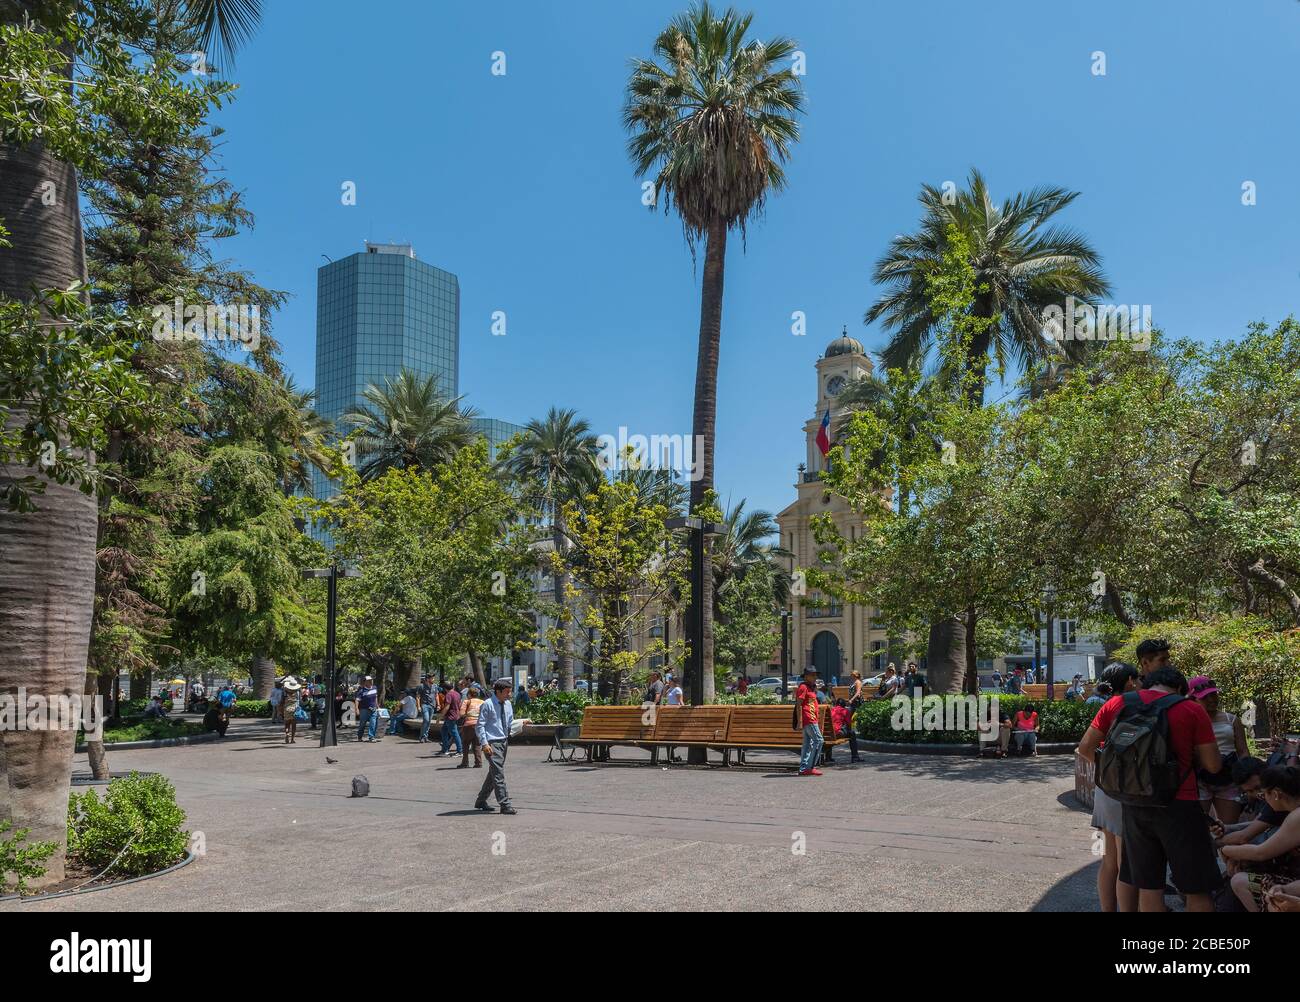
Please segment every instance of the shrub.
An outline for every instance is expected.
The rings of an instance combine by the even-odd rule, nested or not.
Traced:
[[[266,700],[237,700],[229,712],[229,716],[242,718],[261,717],[269,718],[271,714],[271,703]]]
[[[716,696],[715,702],[720,705],[765,705],[778,703],[780,699],[777,693],[756,687],[752,687],[749,692],[744,695],[736,694],[720,694]]]
[[[156,872],[179,861],[185,855],[188,833],[182,828],[187,815],[176,803],[174,787],[160,775],[143,776],[133,772],[127,777],[115,779],[109,783],[102,802],[94,789],[70,796],[68,822],[68,854],[84,866],[99,871],[112,864],[112,872],[125,876],[137,876]]]
[[[1158,637],[1170,641],[1170,661],[1189,678],[1202,674],[1212,677],[1221,691],[1220,707],[1229,712],[1240,713],[1246,701],[1259,700],[1267,710],[1269,731],[1275,736],[1300,727],[1300,630],[1277,631],[1272,624],[1254,617],[1242,616],[1205,621],[1181,621],[1144,624],[1132,630],[1124,646],[1117,651],[1115,657],[1136,664],[1136,645],[1144,639]]]
[[[1038,711],[1040,740],[1044,742],[1071,742],[1080,740],[1099,707],[1078,702],[1036,700],[1022,696],[995,694],[998,706],[996,716],[1006,713],[1010,717],[1027,703],[1033,702]],[[859,707],[854,716],[854,724],[860,735],[867,740],[906,743],[971,744],[979,740],[975,730],[952,731],[942,730],[895,730],[892,725],[895,705],[893,700],[869,701]],[[913,699],[912,714],[922,713],[921,701]]]
[[[603,697],[590,698],[583,693],[576,691],[568,692],[545,692],[531,699],[526,707],[515,707],[515,715],[522,718],[526,717],[536,724],[576,725],[581,723],[584,708],[588,705],[609,705],[610,700]]]
[[[30,829],[18,829],[8,838],[0,838],[0,891],[16,892],[22,894],[27,890],[27,879],[41,877],[47,871],[42,864],[58,850],[58,844],[54,841],[29,843],[25,848],[19,845],[30,834]],[[12,829],[12,820],[0,820],[0,837]]]

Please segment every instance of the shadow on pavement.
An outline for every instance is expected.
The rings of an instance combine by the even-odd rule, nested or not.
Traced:
[[[1098,912],[1097,891],[1097,871],[1101,864],[1099,860],[1058,881],[1046,891],[1035,904],[1030,907],[1030,912]]]

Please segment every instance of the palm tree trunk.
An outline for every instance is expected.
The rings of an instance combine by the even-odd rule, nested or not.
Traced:
[[[716,418],[717,376],[719,360],[727,233],[726,222],[719,218],[711,222],[708,229],[701,299],[701,311],[692,432],[694,448],[700,445],[702,454],[698,457],[700,476],[692,481],[690,499],[692,514],[703,501],[705,493],[714,487],[714,449]],[[705,568],[699,600],[703,603],[703,636],[690,640],[699,645],[704,697],[705,703],[711,703],[715,695],[713,671],[713,575],[706,570],[711,567],[711,542],[705,538]]]
[[[927,665],[925,673],[930,691],[938,693],[961,693],[966,669],[966,630],[962,620],[955,616],[933,621],[930,627],[927,651]]]
[[[268,657],[265,652],[258,651],[254,655],[252,661],[252,668],[253,698],[257,700],[269,700],[274,685],[276,674],[276,668],[274,660]]]
[[[34,513],[0,512],[0,693],[15,697],[20,686],[32,694],[70,697],[83,691],[93,610],[97,513],[95,499],[73,486],[47,482]],[[27,299],[33,289],[65,288],[86,275],[76,170],[50,155],[38,142],[24,146],[0,145],[0,213],[14,246],[0,250],[0,294],[16,299]],[[45,875],[30,882],[35,889],[62,880],[65,874],[66,818],[76,729],[0,732],[0,818],[13,820],[15,828],[30,828],[30,840],[56,841],[60,849],[47,861]],[[41,470],[5,463],[0,466],[0,485],[29,474],[43,478]],[[21,3],[4,11],[7,22],[20,18],[35,4]],[[14,405],[5,420],[19,426],[27,421],[24,409]],[[48,205],[43,198],[52,182],[56,203]]]
[[[557,625],[555,648],[559,690],[567,692],[573,689],[574,684],[573,661],[569,643],[569,624],[565,616],[560,615]],[[569,575],[562,562],[560,568],[553,575],[553,598],[558,612],[565,609]],[[567,534],[562,513],[556,510],[553,527],[553,543],[556,555],[563,556]]]

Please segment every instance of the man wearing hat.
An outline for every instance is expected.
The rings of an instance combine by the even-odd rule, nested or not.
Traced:
[[[362,741],[362,735],[368,731],[367,739],[370,743],[376,741],[376,733],[379,719],[378,710],[378,689],[373,685],[373,676],[365,675],[354,697],[359,722],[357,736],[357,742]]]
[[[802,728],[802,745],[799,776],[819,776],[823,773],[815,767],[820,760],[824,742],[819,725],[819,705],[816,685],[817,671],[811,667],[805,670],[802,682],[798,688],[795,699],[795,711]]]

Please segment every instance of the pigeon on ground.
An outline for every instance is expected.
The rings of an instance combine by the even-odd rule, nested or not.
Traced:
[[[326,756],[325,761],[329,764],[337,764],[339,760]]]

